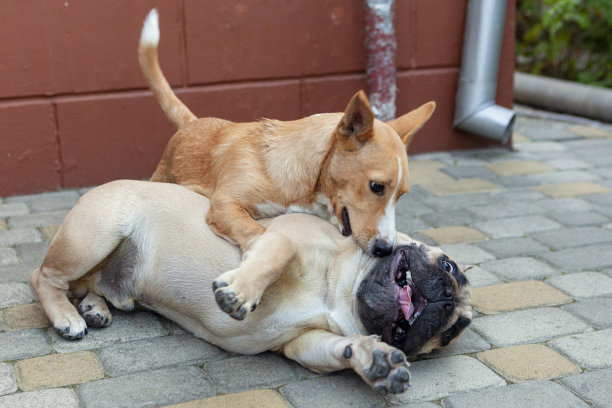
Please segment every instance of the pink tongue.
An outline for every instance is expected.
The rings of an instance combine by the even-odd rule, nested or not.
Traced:
[[[405,320],[409,320],[415,311],[414,306],[411,301],[412,290],[409,286],[405,286],[399,290],[399,302],[401,310],[404,314]]]

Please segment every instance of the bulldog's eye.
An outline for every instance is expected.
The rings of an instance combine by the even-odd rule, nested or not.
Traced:
[[[447,272],[452,274],[453,273],[457,270],[456,265],[455,266],[454,262],[447,260],[443,260],[442,263],[442,269]]]
[[[370,188],[372,192],[378,195],[383,195],[385,186],[382,184],[378,183],[374,181],[370,181]]]

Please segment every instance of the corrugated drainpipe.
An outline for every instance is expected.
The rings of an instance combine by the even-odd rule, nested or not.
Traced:
[[[396,40],[393,22],[395,4],[395,0],[363,0],[363,6],[365,21],[365,32],[366,66],[368,94],[372,109],[377,119],[384,121],[389,121],[395,119],[396,79]]]
[[[499,65],[507,4],[507,0],[469,0],[467,14],[462,59],[456,103],[454,126],[458,129],[504,143],[508,141],[514,124],[515,116],[514,111],[495,104],[495,98]]]

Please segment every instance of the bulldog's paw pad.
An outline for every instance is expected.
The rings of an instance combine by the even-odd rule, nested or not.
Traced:
[[[78,308],[79,313],[89,327],[99,328],[108,327],[112,321],[112,316],[105,302],[100,298],[91,294],[87,295],[79,305]]]
[[[89,327],[99,328],[108,327],[111,322],[110,316],[105,316],[98,312],[93,313],[87,312],[82,315],[86,322]]]
[[[66,319],[66,321],[54,325],[54,328],[59,335],[68,340],[78,340],[83,338],[88,332],[87,326],[85,321],[80,317],[77,319]]]
[[[219,307],[233,318],[237,320],[244,320],[248,313],[255,311],[260,300],[252,301],[248,300],[246,295],[241,292],[234,283],[228,285],[225,281],[219,280],[213,282],[213,289],[215,293],[215,299]]]
[[[390,353],[380,349],[375,349],[372,353],[372,364],[363,371],[367,379],[372,382],[372,386],[374,390],[381,394],[394,393],[401,393],[405,391],[409,385],[410,379],[410,374],[408,369],[409,364],[406,360],[405,356],[400,350],[392,350]]]

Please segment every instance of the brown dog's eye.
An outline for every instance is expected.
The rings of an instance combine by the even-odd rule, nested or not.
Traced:
[[[384,193],[384,185],[373,181],[370,181],[370,187],[371,191],[378,195],[381,195],[381,197]]]

